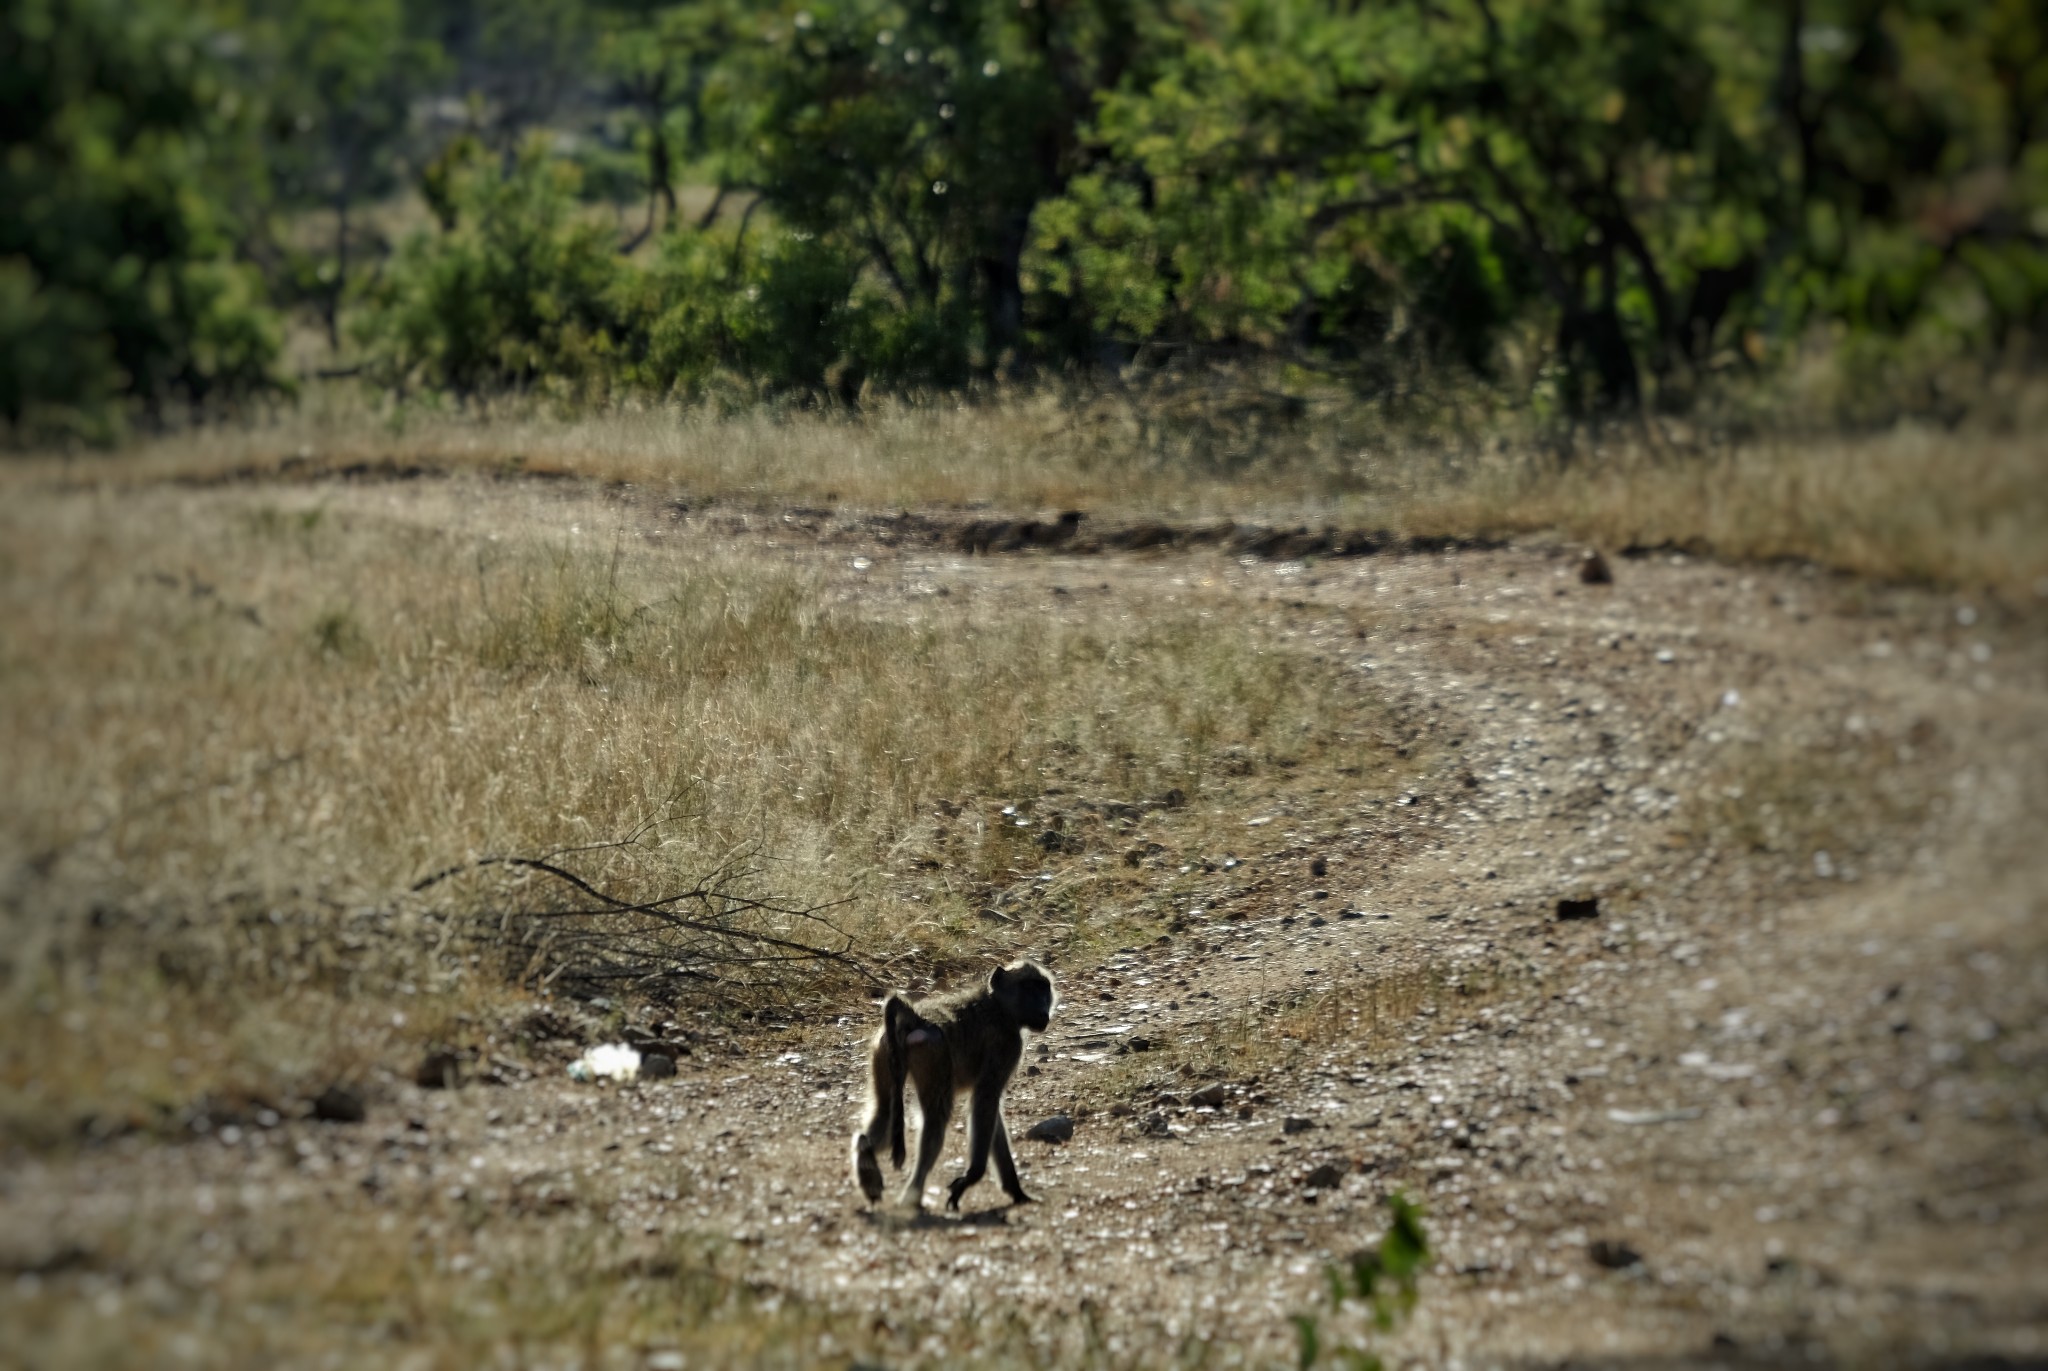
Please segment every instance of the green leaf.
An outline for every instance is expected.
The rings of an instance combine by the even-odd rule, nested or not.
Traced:
[[[1298,1342],[1297,1367],[1305,1371],[1316,1363],[1320,1354],[1318,1323],[1314,1316],[1303,1314],[1292,1316]]]

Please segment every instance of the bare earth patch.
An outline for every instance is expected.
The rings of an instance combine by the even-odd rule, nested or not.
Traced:
[[[863,540],[773,509],[715,529],[651,498],[472,484],[425,497],[401,485],[325,483],[274,496],[279,514],[471,535],[496,520],[721,558],[738,584],[772,574],[868,622],[1054,654],[1100,639],[1106,664],[1062,667],[1118,710],[1064,739],[1014,735],[1030,761],[1007,792],[867,798],[862,918],[903,972],[968,974],[1014,952],[1048,957],[1066,1001],[1010,1095],[1013,1133],[1057,1112],[1077,1120],[1070,1143],[1019,1142],[1028,1207],[980,1186],[962,1216],[871,1213],[845,1172],[870,1005],[849,990],[720,1015],[471,989],[433,1012],[478,1047],[458,1089],[418,1086],[404,996],[355,984],[343,1000],[367,1049],[292,1070],[352,1074],[368,1106],[362,1123],[322,1122],[280,1105],[56,1144],[22,1124],[0,1179],[0,1336],[26,1364],[693,1365],[1281,1365],[1295,1359],[1293,1315],[1325,1300],[1324,1268],[1378,1237],[1390,1192],[1418,1200],[1436,1254],[1413,1322],[1389,1338],[1336,1314],[1324,1326],[1408,1366],[1944,1364],[2048,1357],[2048,652],[2038,615],[1785,567],[1738,567],[1666,553],[1613,561],[1613,585],[1581,584],[1575,549],[1549,544],[1287,561],[1215,545],[976,556],[937,541]],[[56,1109],[81,1002],[30,986],[5,1065],[10,1118]],[[572,1083],[569,1057],[628,1027],[682,1049],[676,1077],[624,1087]],[[580,656],[590,625],[539,666],[477,657],[502,698],[568,675],[627,711],[625,667]],[[7,919],[27,931],[41,876],[32,791],[14,791]],[[843,813],[805,811],[776,832],[824,888]],[[1117,655],[1142,627],[1206,675],[1117,693],[1154,658]],[[1145,719],[1148,690],[1214,701],[1215,720]],[[871,669],[924,710],[943,696],[885,667],[911,640],[882,639]],[[260,581],[209,592],[277,625]],[[1147,771],[1151,735],[1216,739]],[[391,884],[426,862],[388,833]],[[170,564],[105,570],[106,584],[193,571]],[[115,1035],[75,1068],[151,1049]],[[179,494],[191,510],[259,497],[233,490]],[[396,636],[356,601],[368,653]],[[391,828],[436,823],[431,788]],[[322,661],[359,650],[331,621]],[[1202,626],[1254,635],[1225,655]],[[732,723],[766,758],[779,734]]]

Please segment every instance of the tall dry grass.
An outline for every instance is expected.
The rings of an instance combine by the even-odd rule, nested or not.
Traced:
[[[0,507],[0,612],[9,627],[0,664],[0,882],[9,1030],[0,1072],[16,1120],[50,1112],[58,1096],[113,1101],[258,1091],[263,1077],[303,1080],[341,1071],[393,1041],[374,1021],[374,1045],[247,1053],[249,1041],[322,1042],[321,1017],[367,991],[467,1006],[504,967],[480,964],[463,917],[536,904],[537,892],[474,879],[408,893],[424,875],[479,856],[552,854],[619,895],[649,899],[740,858],[755,873],[742,887],[806,906],[847,899],[832,915],[866,958],[958,956],[996,940],[1057,945],[1109,936],[1136,876],[1120,859],[1139,812],[1103,808],[1181,792],[1197,810],[1241,789],[1287,783],[1304,760],[1363,764],[1380,752],[1374,696],[1263,623],[1182,587],[1045,597],[955,561],[856,569],[844,555],[800,557],[757,542],[710,544],[676,530],[657,505],[464,478],[402,487],[120,486],[33,494]],[[981,911],[1004,890],[1052,867],[1063,873],[1054,905],[1089,917],[998,928]],[[75,1011],[96,1025],[111,1000],[149,1008],[112,1032],[184,1044],[140,1055],[64,1024]],[[1072,815],[1072,852],[1040,847],[1052,812]],[[438,1018],[413,1012],[406,1038],[433,1037]],[[162,1066],[173,1055],[195,1065],[183,1084]]]
[[[2015,606],[2038,605],[2048,594],[2048,436],[2038,433],[1961,433],[1906,427],[1877,436],[1761,440],[1705,454],[1660,453],[1635,445],[1557,468],[1509,465],[1482,472],[1468,484],[1437,487],[1416,501],[1410,517],[1437,530],[1559,531],[1607,547],[1673,544],[1736,561],[1798,560],[1884,581],[1991,591]]]
[[[1160,399],[1136,392],[1039,389],[972,403],[880,401],[857,413],[793,409],[639,406],[568,416],[521,402],[474,409],[378,407],[350,388],[313,388],[299,405],[259,421],[159,438],[120,456],[43,457],[16,463],[23,474],[92,483],[216,479],[225,474],[309,476],[355,467],[577,476],[686,492],[691,498],[867,507],[989,506],[1012,511],[1078,507],[1108,516],[1270,519],[1473,535],[1547,530],[1610,546],[1671,543],[1734,559],[1799,559],[1876,579],[1988,590],[2019,606],[2041,600],[2048,573],[2048,388],[2036,387],[2001,405],[1996,422],[1945,429],[1907,424],[1885,432],[1681,441],[1656,420],[1583,436],[1563,455],[1552,438],[1473,413],[1418,425],[1333,396],[1288,408],[1235,378]]]

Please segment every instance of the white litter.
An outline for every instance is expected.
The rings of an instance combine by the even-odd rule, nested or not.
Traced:
[[[623,1042],[593,1046],[586,1054],[569,1065],[568,1074],[574,1080],[585,1082],[604,1080],[629,1081],[637,1079],[641,1063],[641,1053]]]

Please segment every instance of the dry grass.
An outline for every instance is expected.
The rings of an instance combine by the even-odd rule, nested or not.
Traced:
[[[1477,534],[1548,528],[1601,544],[1677,543],[1740,557],[1802,557],[1880,577],[1983,587],[2028,606],[2048,573],[2048,465],[2039,439],[1904,431],[1873,439],[1754,445],[1702,458],[1621,449],[1557,466],[1500,452],[1470,460],[1386,445],[1343,414],[1312,412],[1295,427],[1209,418],[1172,424],[1112,397],[1017,395],[998,405],[877,406],[860,415],[644,410],[573,419],[412,411],[391,422],[335,388],[272,423],[185,435],[112,458],[40,458],[15,465],[0,522],[0,732],[15,763],[0,790],[8,1004],[42,1008],[8,1037],[68,1061],[63,1009],[113,995],[166,1004],[226,983],[347,997],[369,982],[450,995],[474,967],[458,913],[530,901],[533,892],[471,879],[416,901],[401,893],[422,875],[473,856],[586,847],[577,869],[629,895],[664,891],[740,853],[761,871],[753,886],[808,904],[854,896],[838,915],[863,952],[945,973],[1002,943],[1084,952],[1156,932],[1160,881],[1117,860],[1158,843],[1166,866],[1201,851],[1221,801],[1384,758],[1374,705],[1301,646],[1194,590],[1150,599],[1074,596],[1051,615],[1011,602],[997,583],[957,597],[756,545],[707,546],[670,532],[651,500],[613,498],[594,485],[488,479],[509,470],[586,476],[699,500],[1091,509],[1197,518],[1218,514]],[[237,1075],[196,1034],[135,1024],[191,1070],[138,1082],[77,1063],[74,1114],[133,1118],[136,1106],[346,1073],[356,1048]],[[65,1116],[17,1047],[4,1056],[13,1124]],[[375,487],[306,479],[357,465],[440,469],[453,480]],[[1103,809],[1177,789],[1198,800],[1171,818]],[[1050,859],[1035,843],[1047,823],[1064,823],[1087,857]],[[1790,835],[1790,846],[1855,845],[1819,832]],[[207,1029],[221,1043],[249,1036],[231,1021]]]
[[[945,967],[998,945],[1080,950],[1151,917],[1123,851],[1159,830],[1142,806],[1175,789],[1189,798],[1174,843],[1191,842],[1220,799],[1379,755],[1373,696],[1250,617],[1220,615],[1193,591],[1157,604],[1098,594],[1020,606],[1005,587],[865,575],[831,560],[674,537],[645,509],[582,492],[460,481],[392,490],[148,487],[37,495],[5,511],[7,655],[0,667],[0,734],[16,764],[0,784],[10,1030],[0,1054],[1,1105],[16,1135],[47,1139],[85,1119],[175,1118],[181,1100],[313,1092],[360,1060],[435,1036],[421,1003],[464,1003],[506,973],[546,974],[546,962],[485,964],[467,934],[477,913],[535,906],[537,888],[474,879],[406,895],[421,876],[479,855],[580,851],[562,860],[619,893],[645,898],[741,856],[758,873],[746,887],[810,905],[852,897],[832,915],[867,959]],[[299,1010],[365,993],[412,1007],[404,1034]],[[234,1046],[275,1039],[295,1044],[287,1058]],[[1042,849],[1047,824],[1064,829],[1066,852]],[[61,1026],[90,1010],[90,1042]],[[108,1019],[108,1004],[152,1007]]]
[[[687,492],[692,498],[883,507],[988,506],[1017,511],[1078,506],[1111,516],[1260,518],[1469,535],[1551,530],[1607,546],[1674,544],[1734,559],[1797,559],[1883,580],[1993,590],[2015,605],[2035,604],[2048,580],[2048,445],[2027,416],[2048,407],[2038,386],[2001,409],[2008,422],[1949,430],[1910,426],[1861,437],[1767,437],[1703,448],[1677,447],[1652,428],[1617,430],[1563,461],[1546,445],[1467,416],[1420,432],[1334,396],[1278,412],[1265,392],[1228,377],[1169,396],[1039,389],[976,403],[879,401],[857,414],[784,409],[640,406],[564,418],[529,402],[465,411],[428,402],[403,409],[374,406],[348,387],[314,387],[297,407],[238,427],[202,430],[146,443],[119,457],[44,457],[16,463],[25,472],[98,482],[216,479],[226,473],[304,477],[354,467],[572,475]]]
[[[1201,450],[1121,401],[1037,394],[979,406],[878,406],[860,415],[627,411],[582,419],[420,412],[386,423],[334,389],[271,424],[191,434],[112,458],[38,458],[11,469],[0,551],[0,729],[15,765],[0,790],[9,1001],[21,1015],[4,1060],[10,1124],[163,1111],[169,1102],[345,1074],[363,1049],[328,1046],[299,1063],[233,1070],[197,1034],[134,1024],[187,1073],[30,1072],[27,1047],[69,1061],[77,1044],[53,1027],[80,998],[172,1003],[227,983],[350,997],[367,981],[445,996],[473,967],[449,914],[531,898],[500,883],[459,881],[427,901],[401,897],[422,874],[477,856],[617,844],[578,856],[577,869],[629,895],[664,891],[740,853],[762,870],[755,886],[807,904],[855,896],[838,914],[865,953],[946,973],[1001,943],[1085,952],[1154,933],[1160,882],[1116,860],[1158,842],[1168,864],[1202,850],[1217,803],[1163,817],[1103,810],[1181,790],[1199,801],[1293,786],[1382,755],[1374,706],[1309,653],[1195,591],[1151,602],[1075,596],[1051,616],[988,593],[940,596],[934,583],[853,576],[840,561],[678,538],[642,500],[492,474],[551,471],[718,500],[1088,508],[1195,518],[1218,513],[1473,534],[1549,528],[1601,544],[1676,543],[1742,557],[1802,557],[1880,577],[1986,587],[2027,606],[2048,573],[2048,465],[2038,439],[1902,431],[1874,439],[1755,445],[1704,458],[1616,451],[1557,466],[1499,453],[1470,461],[1377,445],[1365,431],[1313,413],[1294,434],[1267,428]],[[452,480],[366,488],[306,479],[355,465],[445,470]],[[1057,820],[1090,856],[1049,861],[1033,840]],[[71,1079],[72,1111],[51,1098],[44,1079]],[[217,1043],[249,1037],[236,1020],[207,1028]],[[1853,842],[1802,832],[1791,846]]]
[[[1429,963],[1393,966],[1319,990],[1284,990],[1258,1000],[1222,1009],[1200,1035],[1164,1043],[1145,1053],[1127,1053],[1093,1068],[1075,1097],[1085,1109],[1100,1111],[1122,1102],[1143,1111],[1161,1089],[1179,1090],[1211,1080],[1244,1083],[1296,1079],[1307,1070],[1351,1068],[1395,1039],[1433,1028],[1440,1014],[1445,1022],[1480,1011],[1501,997],[1510,973],[1502,967],[1476,968]]]
[[[232,1194],[219,1200],[231,1212],[214,1219],[190,1212],[154,1215],[109,1234],[94,1250],[72,1254],[70,1264],[88,1273],[42,1293],[36,1277],[16,1278],[9,1316],[10,1341],[27,1364],[69,1367],[268,1363],[361,1366],[471,1367],[479,1364],[641,1366],[659,1352],[683,1353],[689,1365],[807,1366],[888,1343],[871,1329],[719,1275],[718,1243],[696,1235],[628,1244],[601,1218],[611,1198],[583,1180],[529,1214],[519,1204],[423,1195],[400,1209],[321,1215],[317,1257],[304,1243],[305,1214],[244,1208]]]
[[[1192,1338],[1164,1364],[1157,1350],[1112,1352],[1098,1318],[1039,1321],[1000,1307],[966,1325],[936,1329],[896,1309],[856,1311],[822,1307],[731,1272],[726,1240],[710,1233],[623,1239],[604,1216],[617,1197],[593,1181],[562,1182],[537,1209],[503,1193],[418,1197],[401,1207],[320,1213],[317,1248],[306,1242],[307,1214],[248,1206],[221,1192],[215,1216],[157,1213],[112,1233],[94,1250],[68,1252],[62,1273],[13,1277],[7,1326],[11,1346],[26,1365],[76,1368],[271,1364],[459,1371],[479,1365],[585,1367],[631,1371],[650,1366],[794,1368],[876,1365],[1072,1366],[1124,1371],[1140,1366],[1216,1364],[1216,1345]]]
[[[1606,547],[1675,545],[1737,561],[1799,560],[1885,581],[1992,591],[2014,606],[2039,605],[2048,588],[2048,443],[2038,433],[1996,435],[1905,429],[1874,437],[1755,442],[1710,456],[1653,456],[1635,448],[1551,472],[1505,469],[1485,475],[1463,488],[1443,488],[1417,504],[1413,519],[1442,530],[1556,530]]]

